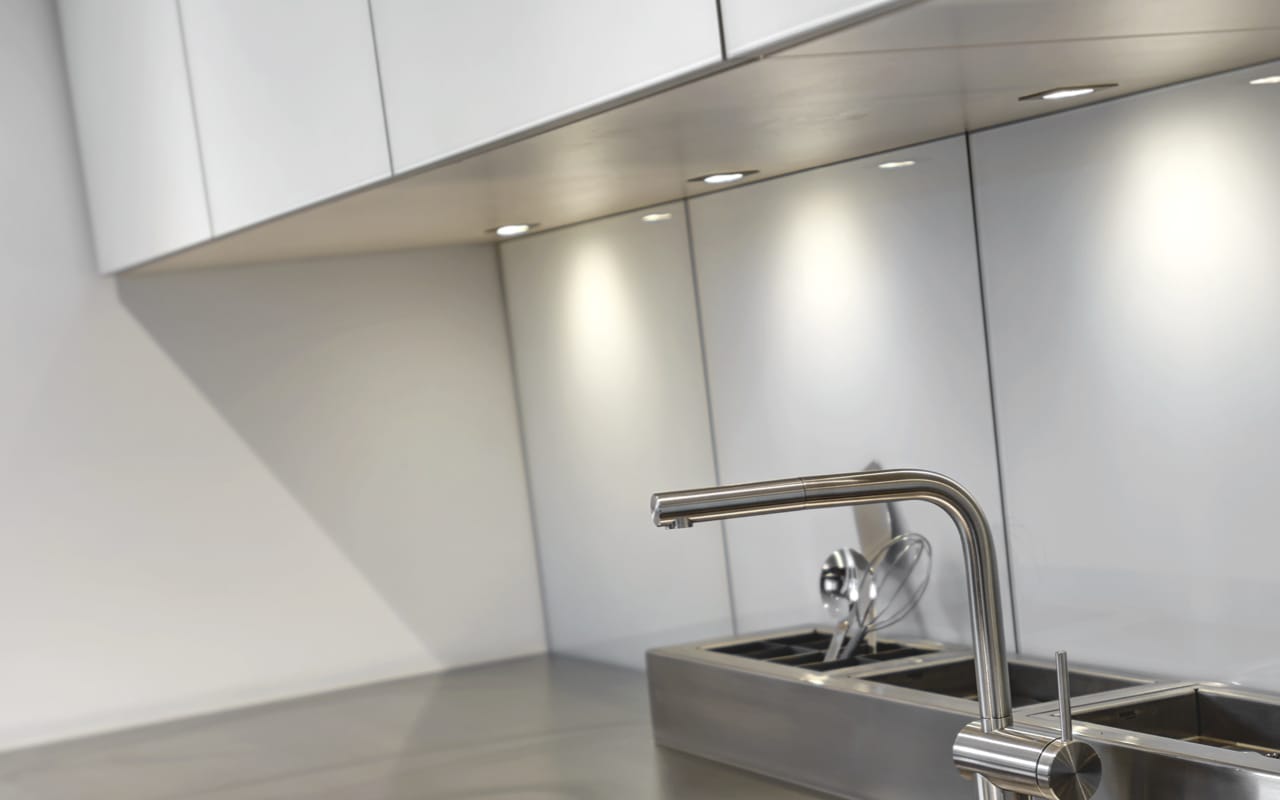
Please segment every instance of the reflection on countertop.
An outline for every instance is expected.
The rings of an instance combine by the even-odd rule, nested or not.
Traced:
[[[748,800],[798,800],[823,796],[653,745],[643,673],[564,658],[535,657],[395,682],[0,755],[0,800],[292,800],[420,800],[460,798],[657,800],[720,797]]]

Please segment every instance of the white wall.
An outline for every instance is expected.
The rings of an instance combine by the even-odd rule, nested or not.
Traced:
[[[671,214],[669,221],[648,224],[635,212],[504,244],[501,249],[551,641],[553,650],[638,667],[647,648],[728,634],[732,631],[721,529],[715,524],[676,533],[655,529],[650,520],[648,498],[655,491],[715,485],[715,480],[694,294],[683,205],[673,204],[653,210]]]
[[[955,477],[972,491],[990,516],[998,551],[1003,555],[1003,535],[966,152],[964,138],[954,138],[694,199],[690,206],[719,469],[725,483],[862,470],[874,460],[884,466],[934,469]],[[817,574],[824,557],[837,547],[858,546],[860,536],[849,508],[738,520],[726,523],[730,570],[739,629],[749,631],[828,619],[817,594]],[[907,530],[927,535],[934,548],[933,579],[918,616],[899,629],[951,641],[969,640],[963,556],[958,535],[943,511],[922,503],[903,503],[898,508]],[[911,168],[884,170],[879,162],[916,160]]]
[[[539,649],[543,643],[496,270],[491,251],[483,249],[132,279],[124,285],[125,307],[113,282],[96,277],[52,5],[38,0],[0,3],[0,187],[0,366],[0,528],[5,554],[0,563],[0,749]],[[467,510],[456,504],[483,477],[486,503]],[[507,615],[492,621],[498,599]]]
[[[977,134],[973,139],[981,242],[990,312],[992,355],[1019,618],[1024,649],[1043,654],[1065,646],[1080,659],[1280,689],[1280,638],[1277,517],[1272,495],[1279,479],[1280,335],[1280,86],[1250,87],[1247,79],[1280,72],[1274,64]]]

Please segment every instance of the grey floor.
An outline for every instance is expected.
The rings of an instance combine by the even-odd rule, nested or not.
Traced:
[[[0,800],[342,800],[607,798],[611,800],[728,797],[750,800],[799,800],[821,796],[652,745],[644,677],[640,673],[575,660],[539,657],[418,678],[30,750],[0,756]]]

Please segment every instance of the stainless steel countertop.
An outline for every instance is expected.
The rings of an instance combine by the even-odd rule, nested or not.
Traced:
[[[731,797],[746,800],[797,800],[826,797],[653,745],[643,673],[571,659],[536,657],[395,682],[0,755],[0,800],[390,800],[461,798],[646,800]]]

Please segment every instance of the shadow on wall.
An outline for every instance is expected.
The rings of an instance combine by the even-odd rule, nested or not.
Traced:
[[[500,290],[493,251],[486,247],[464,247],[273,265],[127,276],[117,282],[122,302],[396,612],[444,668],[543,651],[545,641]]]

